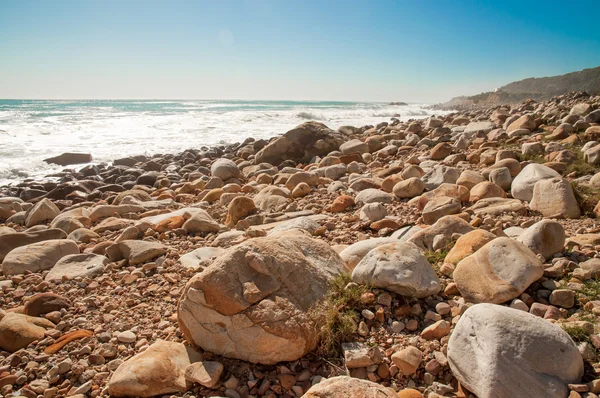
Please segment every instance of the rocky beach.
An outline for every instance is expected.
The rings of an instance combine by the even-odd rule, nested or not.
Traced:
[[[514,105],[479,106],[421,119],[392,119],[372,125],[332,128],[312,120],[274,137],[186,150],[180,153],[130,156],[94,165],[94,153],[66,153],[46,161],[66,168],[43,179],[32,179],[0,187],[0,396],[8,397],[308,397],[486,398],[525,397],[597,398],[600,394],[600,221],[600,97],[576,91],[541,101],[528,100]]]

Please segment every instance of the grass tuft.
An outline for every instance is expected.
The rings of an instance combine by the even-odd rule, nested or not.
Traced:
[[[578,158],[569,164],[568,163],[566,170],[564,174],[567,175],[571,173],[575,172],[577,176],[580,176],[594,174],[598,172],[598,167],[594,165],[587,163],[584,159],[584,155],[579,148],[575,148],[574,152]]]
[[[433,251],[429,250],[424,253],[427,259],[431,265],[435,265],[439,263],[439,262],[443,262],[448,253],[449,253],[450,249],[443,249],[441,250]]]
[[[600,295],[600,279],[592,279],[594,280],[587,281],[583,283],[583,287],[577,292],[581,295],[583,295],[593,300],[596,300]]]
[[[562,325],[563,330],[568,334],[574,342],[578,343],[585,342],[589,341],[589,337],[588,334],[583,327],[577,326],[570,326]]]
[[[316,350],[317,354],[327,358],[336,357],[341,356],[341,344],[347,342],[354,341],[359,319],[359,311],[363,305],[361,301],[361,296],[370,290],[367,286],[352,284],[350,274],[344,273],[333,279],[330,283],[330,289],[324,301],[314,308],[312,316],[316,321],[319,326],[318,329],[319,344]]]

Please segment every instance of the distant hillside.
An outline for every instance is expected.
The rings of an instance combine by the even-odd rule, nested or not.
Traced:
[[[572,91],[585,91],[592,95],[600,94],[600,67],[596,67],[566,74],[557,76],[537,78],[529,78],[507,84],[492,92],[487,92],[471,96],[466,96],[456,97],[445,103],[435,106],[441,108],[451,108],[456,109],[483,106],[519,103],[529,98],[539,101],[549,99],[554,96],[568,93]]]

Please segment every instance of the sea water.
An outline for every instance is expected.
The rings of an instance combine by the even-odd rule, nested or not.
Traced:
[[[177,100],[0,100],[0,185],[17,182],[27,178],[41,178],[46,175],[64,169],[59,166],[46,164],[43,159],[67,152],[91,153],[95,162],[109,162],[117,158],[133,155],[150,155],[158,153],[175,153],[191,148],[240,142],[249,137],[266,139],[283,133],[303,122],[313,120],[321,122],[334,129],[344,125],[359,126],[387,121],[392,117],[398,117],[402,120],[422,118],[443,112],[426,109],[424,104],[392,105],[385,103],[344,102],[255,101]]]

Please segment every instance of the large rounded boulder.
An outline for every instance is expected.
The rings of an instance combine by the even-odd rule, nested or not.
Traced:
[[[462,315],[455,328],[448,343],[448,361],[453,374],[461,384],[481,398],[526,397],[567,397],[569,393],[568,383],[578,383],[583,374],[583,359],[578,349],[567,333],[558,326],[534,315],[519,310],[492,304],[477,304],[470,308]]]
[[[424,298],[438,293],[441,289],[439,280],[430,263],[418,247],[412,243],[403,243],[398,242],[384,244],[369,251],[353,270],[352,277],[353,281],[360,284],[367,284],[377,288],[382,288],[409,297]]]
[[[462,296],[467,300],[473,302],[483,302],[499,304],[517,297],[528,287],[543,275],[544,267],[542,263],[528,247],[510,238],[500,237],[491,241],[483,246],[473,254],[465,258],[457,264],[454,274],[454,280]]]
[[[178,307],[178,317],[181,330],[188,341],[214,353],[255,363],[272,364],[282,361],[294,361],[314,349],[317,343],[317,324],[309,310],[327,294],[329,281],[342,272],[344,264],[340,257],[325,243],[300,235],[283,237],[268,237],[251,239],[229,249],[189,281],[182,294]]]
[[[514,179],[511,186],[511,193],[513,198],[528,202],[532,200],[534,187],[537,182],[546,179],[560,177],[560,175],[554,170],[549,167],[535,163],[531,163],[523,168],[519,174]]]

